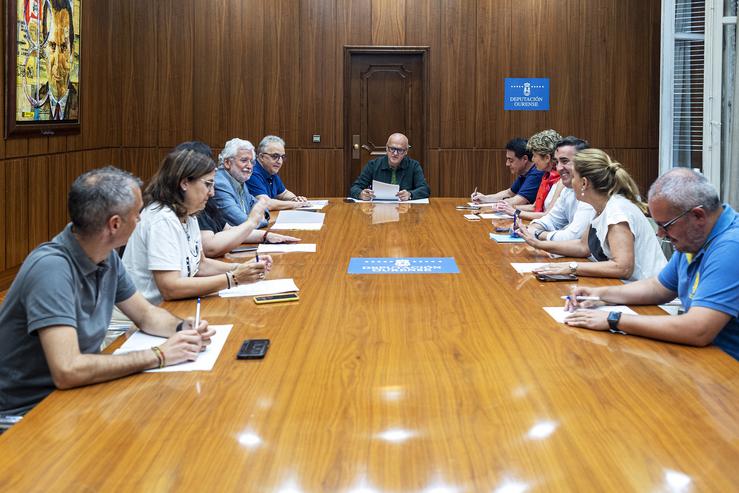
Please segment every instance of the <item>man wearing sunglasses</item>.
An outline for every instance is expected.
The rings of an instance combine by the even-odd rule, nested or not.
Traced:
[[[373,180],[400,186],[397,196],[400,201],[428,198],[430,194],[430,190],[425,180],[421,166],[419,162],[408,157],[407,152],[410,147],[407,136],[399,133],[394,133],[388,139],[386,146],[386,155],[380,158],[369,161],[362,170],[359,176],[350,189],[350,196],[355,199],[370,200],[375,196],[370,187]]]
[[[297,195],[287,189],[278,174],[287,157],[285,150],[285,143],[282,138],[272,135],[268,135],[263,138],[257,148],[257,159],[251,176],[246,183],[249,190],[258,200],[262,197],[269,199],[268,206],[269,210],[294,209],[303,206],[307,200],[305,197]]]
[[[728,204],[721,205],[717,191],[701,174],[686,168],[676,168],[659,177],[649,190],[649,209],[658,226],[657,235],[673,244],[676,252],[658,276],[624,285],[604,287],[576,287],[566,306],[571,309],[593,302],[577,303],[577,296],[599,297],[599,303],[616,304],[665,304],[678,295],[685,311],[681,316],[641,316],[591,310],[577,310],[565,320],[567,324],[594,330],[609,330],[614,333],[629,334],[695,346],[705,346],[713,343],[739,361],[739,260],[739,217]]]

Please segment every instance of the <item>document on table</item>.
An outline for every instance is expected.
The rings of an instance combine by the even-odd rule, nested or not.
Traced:
[[[513,219],[513,216],[500,212],[497,212],[493,213],[483,213],[479,216],[483,219]]]
[[[185,362],[181,364],[146,370],[146,372],[174,372],[197,371],[211,371],[220,354],[233,325],[210,325],[211,328],[215,329],[215,334],[211,339],[211,343],[200,353],[195,361]],[[148,350],[152,347],[161,345],[167,339],[162,337],[154,336],[138,331],[131,336],[114,354],[122,354],[139,350]]]
[[[521,274],[530,273],[544,266],[548,265],[548,263],[511,263],[511,265],[517,272]]]
[[[301,206],[298,210],[320,210],[324,208],[330,202],[327,200],[309,200],[305,205]]]
[[[542,307],[553,319],[559,323],[564,323],[565,318],[571,313],[565,310],[563,306],[556,307]],[[583,309],[581,310],[597,310],[607,312],[615,311],[627,314],[637,314],[627,306],[619,305],[607,305],[605,306],[600,306],[595,308]]]
[[[325,213],[321,213],[305,211],[286,210],[280,212],[275,223],[271,226],[270,230],[320,230],[324,221]]]
[[[482,208],[485,207],[493,207],[497,205],[497,202],[478,203],[476,202],[468,202],[469,207],[470,206],[474,206]]]
[[[406,201],[400,201],[396,200],[388,201],[366,200],[356,199],[351,197],[347,197],[347,200],[357,203],[376,203],[389,202],[405,204],[429,204],[429,198],[417,199],[413,199]]]
[[[279,253],[302,252],[312,253],[316,252],[316,244],[310,244],[299,243],[295,244],[260,244],[257,249],[257,253]]]
[[[397,194],[399,193],[400,189],[399,185],[394,185],[374,180],[373,179],[372,185],[372,189],[374,193],[374,200],[398,201]]]
[[[500,234],[490,233],[489,238],[499,243],[523,243],[525,239],[518,237],[513,237],[508,234]]]
[[[292,278],[283,279],[265,280],[254,283],[244,284],[228,289],[222,290],[218,293],[220,297],[242,297],[266,295],[276,294],[288,292],[297,292],[299,289]]]

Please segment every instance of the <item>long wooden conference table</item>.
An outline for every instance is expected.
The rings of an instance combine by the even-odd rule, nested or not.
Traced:
[[[691,348],[634,337],[576,329],[556,323],[541,307],[560,305],[571,283],[541,283],[531,275],[519,275],[509,263],[549,261],[545,255],[521,244],[497,244],[489,239],[491,221],[467,222],[454,207],[463,199],[431,199],[430,205],[392,205],[347,204],[332,199],[322,231],[296,232],[306,242],[317,243],[317,253],[276,254],[271,278],[293,277],[300,288],[300,302],[257,306],[250,298],[204,298],[201,314],[213,324],[235,324],[212,372],[139,374],[108,383],[53,393],[0,439],[0,491],[150,491],[369,492],[685,491],[736,491],[739,480],[739,364],[717,348]],[[459,274],[348,275],[350,257],[455,257]],[[240,344],[246,338],[270,338],[272,344],[264,361],[235,360]],[[191,300],[164,304],[179,317],[193,316],[195,303]],[[657,307],[633,308],[644,315],[662,313]],[[582,279],[578,282],[601,285],[618,281]]]

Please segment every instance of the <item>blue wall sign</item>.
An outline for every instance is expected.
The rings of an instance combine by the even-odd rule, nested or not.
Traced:
[[[505,78],[505,95],[504,110],[533,111],[549,110],[550,104],[550,87],[548,78]]]
[[[348,274],[429,274],[460,273],[455,261],[451,256],[444,258],[351,258],[348,269]]]

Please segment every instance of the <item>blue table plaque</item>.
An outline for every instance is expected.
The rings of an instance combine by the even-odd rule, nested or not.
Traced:
[[[443,257],[439,258],[351,258],[348,269],[348,274],[432,274],[459,273],[459,270],[453,257]]]

